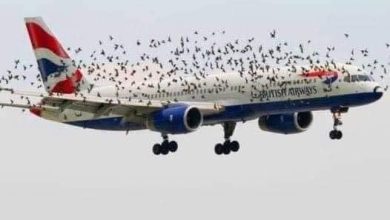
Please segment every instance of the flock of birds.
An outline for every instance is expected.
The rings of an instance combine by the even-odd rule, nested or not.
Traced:
[[[332,57],[337,49],[333,46],[328,47],[322,52],[311,49],[312,40],[305,41],[294,46],[285,41],[279,40],[277,31],[274,30],[268,34],[272,42],[272,46],[266,47],[254,38],[229,40],[225,31],[213,32],[209,34],[202,34],[198,31],[194,31],[190,36],[182,36],[177,39],[169,36],[163,39],[137,40],[133,46],[145,52],[139,54],[138,59],[134,60],[134,53],[129,51],[111,35],[104,40],[99,40],[96,49],[91,52],[85,51],[80,47],[73,48],[69,47],[65,49],[75,57],[83,57],[85,59],[73,60],[73,65],[83,70],[84,75],[91,81],[92,86],[110,83],[116,87],[118,91],[128,89],[127,85],[135,86],[137,90],[141,91],[146,87],[156,87],[159,91],[161,81],[169,81],[168,86],[175,84],[181,85],[184,90],[192,86],[199,90],[206,84],[189,84],[185,76],[192,76],[199,80],[204,79],[209,74],[219,72],[225,73],[232,72],[237,72],[248,82],[264,77],[271,83],[280,78],[287,78],[294,74],[301,73],[313,69],[322,69],[337,68],[338,61]],[[13,67],[0,74],[0,92],[4,88],[12,89],[14,82],[20,82],[24,85],[28,84],[33,88],[43,92],[42,78],[35,64],[27,64],[18,59],[14,61]],[[352,49],[349,56],[343,63],[358,66],[361,71],[369,73],[377,80],[382,80],[384,83],[390,67],[390,62],[383,62],[371,57],[368,49]],[[213,85],[217,88],[229,87],[227,80]],[[386,43],[383,48],[390,51],[390,44]],[[350,39],[350,34],[344,34],[344,39]],[[287,69],[289,74],[279,74]],[[389,87],[388,84],[384,86],[386,91]],[[345,69],[338,69],[345,74]],[[135,92],[129,89],[129,93]],[[11,104],[16,100],[10,100]]]

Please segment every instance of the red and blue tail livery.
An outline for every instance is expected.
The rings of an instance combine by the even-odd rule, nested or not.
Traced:
[[[52,93],[71,94],[81,90],[87,89],[89,84],[86,81],[81,72],[73,63],[71,58],[57,39],[40,17],[25,18],[26,26],[28,31],[32,46],[34,50],[38,65],[45,88],[47,92]]]

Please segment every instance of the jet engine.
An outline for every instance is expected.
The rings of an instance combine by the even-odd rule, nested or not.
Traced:
[[[146,125],[150,130],[156,131],[167,134],[183,134],[192,132],[197,130],[202,125],[203,121],[203,116],[201,112],[198,108],[192,106],[182,105],[172,105],[165,108],[152,113],[148,119]]]
[[[287,114],[269,115],[260,117],[258,122],[260,129],[265,131],[282,134],[294,134],[303,132],[307,130],[311,125],[313,120],[313,116],[312,112],[295,112],[297,113]]]

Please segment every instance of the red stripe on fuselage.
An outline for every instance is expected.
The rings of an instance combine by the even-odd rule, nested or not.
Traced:
[[[315,71],[304,73],[303,72],[302,76],[307,77],[317,77],[321,78],[326,77],[333,76],[337,75],[337,72],[333,71],[319,70],[320,71]]]
[[[47,49],[51,51],[55,54],[62,58],[69,58],[68,54],[66,52],[56,38],[48,33],[41,27],[37,24],[33,22],[28,22],[30,23],[26,23],[31,42],[34,49],[43,48]]]

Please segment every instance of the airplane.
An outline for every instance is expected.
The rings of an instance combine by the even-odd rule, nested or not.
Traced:
[[[111,85],[95,87],[83,74],[82,70],[72,63],[71,58],[41,17],[24,18],[43,82],[47,94],[35,94],[11,90],[15,94],[38,97],[40,101],[34,104],[0,103],[4,107],[22,108],[41,118],[83,128],[114,131],[150,130],[161,134],[163,141],[153,145],[152,152],[156,155],[165,155],[178,151],[178,142],[168,140],[168,136],[195,132],[203,126],[222,125],[224,141],[215,145],[214,150],[217,155],[227,155],[240,150],[239,141],[231,140],[237,123],[258,119],[259,128],[264,131],[280,134],[296,134],[307,131],[313,122],[313,112],[325,110],[332,112],[334,125],[328,136],[333,140],[340,140],[343,135],[339,128],[342,124],[341,114],[348,112],[349,108],[373,103],[381,98],[384,92],[379,84],[369,75],[355,66],[344,64],[336,64],[320,67],[295,67],[295,71],[290,67],[275,74],[270,70],[250,75],[236,72],[209,74],[202,77],[190,76],[176,83],[173,79],[157,80],[148,84],[154,86],[128,85],[123,90]]]

